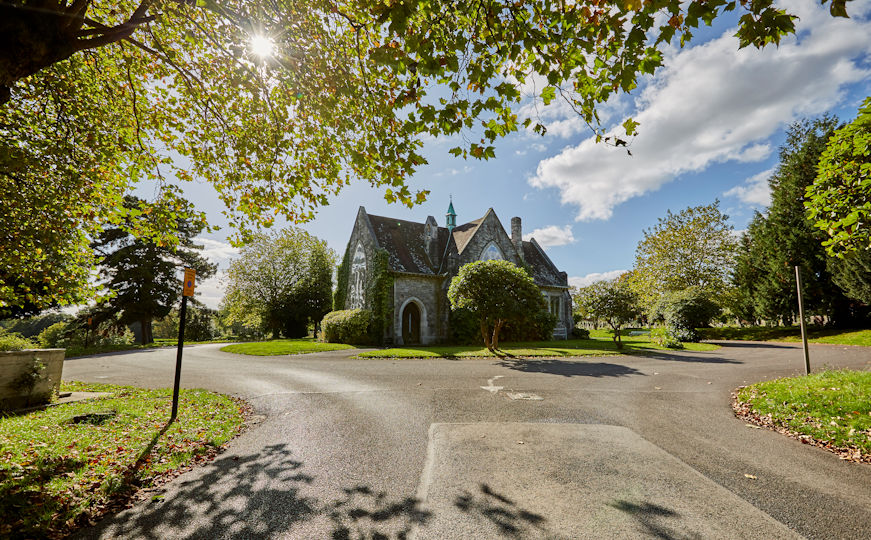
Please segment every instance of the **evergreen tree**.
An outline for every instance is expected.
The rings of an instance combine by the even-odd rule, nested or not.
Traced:
[[[835,283],[851,298],[863,303],[867,306],[871,306],[871,249],[862,251],[853,251],[840,258],[829,258],[829,267]]]
[[[178,244],[174,246],[152,241],[146,238],[137,238],[122,226],[107,228],[100,233],[93,245],[96,252],[102,256],[100,267],[106,287],[115,294],[100,306],[100,312],[116,315],[119,324],[126,325],[139,322],[141,330],[141,342],[145,344],[153,342],[152,321],[166,316],[179,300],[181,292],[181,271],[185,268],[196,269],[198,282],[212,276],[218,267],[211,263],[198,252],[202,247],[195,244],[193,239],[207,226],[203,219],[178,219],[175,225]],[[127,196],[125,200],[125,207],[132,209],[138,208],[140,202],[137,198]]]
[[[833,281],[829,259],[822,245],[826,237],[824,232],[814,228],[805,211],[805,189],[814,181],[817,171],[817,164],[829,138],[837,127],[837,118],[824,116],[816,120],[797,122],[789,128],[786,141],[780,149],[780,163],[769,181],[772,197],[770,206],[766,214],[757,214],[747,231],[749,246],[745,245],[740,254],[734,279],[744,298],[752,299],[755,315],[763,319],[790,324],[798,314],[794,267],[801,267],[805,308],[811,316],[827,317],[830,323],[841,325],[851,324],[856,314],[855,305]]]

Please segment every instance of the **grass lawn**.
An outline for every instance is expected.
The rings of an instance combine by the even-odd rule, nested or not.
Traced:
[[[871,463],[871,372],[842,370],[814,373],[806,377],[786,378],[763,382],[740,388],[736,393],[735,410],[739,416],[757,425],[763,425],[791,435],[807,443],[811,443],[839,453],[843,458]]]
[[[698,329],[704,340],[739,340],[801,342],[800,326],[790,326],[788,327],[725,327]],[[848,345],[871,346],[871,329],[854,330],[828,329],[816,327],[809,327],[808,332],[809,343],[822,343]]]
[[[349,349],[355,348],[350,345],[334,343],[324,343],[316,341],[312,338],[304,338],[300,339],[280,339],[267,341],[240,343],[226,346],[221,348],[221,351],[240,354],[263,356],[301,354],[307,353]]]
[[[415,358],[438,357],[458,358],[467,357],[561,357],[594,356],[620,354],[610,336],[605,330],[591,331],[591,339],[586,340],[578,339],[535,342],[500,343],[499,350],[494,353],[481,346],[438,346],[390,348],[363,352],[357,356],[364,358]],[[669,350],[649,340],[648,334],[634,336],[622,336],[624,347],[622,353],[649,350]],[[685,343],[685,351],[711,351],[720,347],[704,343]]]
[[[61,391],[98,391],[111,393],[107,397],[61,405],[17,416],[0,417],[0,537],[44,538],[58,537],[114,508],[122,507],[141,487],[148,487],[167,474],[213,457],[223,445],[242,430],[244,419],[244,406],[226,396],[201,390],[181,390],[178,419],[167,427],[172,399],[171,389],[149,390],[111,385],[64,382]],[[117,414],[101,423],[71,423],[72,416],[110,410]]]

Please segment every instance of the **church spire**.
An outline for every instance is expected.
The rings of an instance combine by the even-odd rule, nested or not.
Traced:
[[[452,196],[450,196],[450,201],[448,209],[446,215],[446,226],[450,233],[456,226],[456,213],[453,206],[452,201]]]

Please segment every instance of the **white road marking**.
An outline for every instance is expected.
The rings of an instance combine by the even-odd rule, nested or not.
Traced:
[[[492,393],[497,393],[505,387],[501,386],[494,386],[494,382],[498,379],[504,377],[500,375],[501,376],[495,376],[489,379],[488,380],[488,386],[481,386],[480,388],[488,391]]]
[[[508,397],[513,400],[531,400],[535,401],[544,399],[540,396],[534,393],[518,392],[506,392]]]

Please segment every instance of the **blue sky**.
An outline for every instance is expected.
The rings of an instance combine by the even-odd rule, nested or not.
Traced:
[[[628,115],[640,122],[639,135],[631,141],[631,157],[623,150],[592,142],[587,127],[559,102],[544,110],[541,117],[549,132],[544,136],[523,132],[497,142],[497,158],[489,161],[463,160],[446,154],[454,141],[430,140],[423,151],[429,161],[410,182],[411,189],[430,189],[429,201],[412,209],[384,202],[383,193],[364,184],[352,184],[331,200],[304,229],[325,240],[341,257],[359,205],[370,213],[423,222],[431,214],[442,224],[450,195],[460,224],[481,217],[491,206],[507,228],[512,216],[522,216],[524,234],[533,234],[561,270],[567,271],[573,284],[585,284],[599,277],[611,277],[633,266],[635,248],[644,231],[669,211],[719,200],[737,230],[744,229],[755,210],[764,211],[768,200],[767,179],[777,162],[777,150],[790,123],[830,111],[843,120],[853,119],[860,104],[871,91],[871,0],[849,2],[850,19],[833,19],[817,0],[788,1],[789,9],[800,16],[796,35],[783,40],[779,48],[738,50],[734,17],[717,21],[715,27],[699,31],[691,47],[670,49],[663,67],[631,93],[604,105],[605,125],[618,125]],[[185,186],[185,192],[208,216],[211,224],[225,225],[220,204],[207,183]],[[226,242],[227,228],[203,237],[207,255],[224,267],[235,252]],[[202,301],[215,308],[223,294],[219,276],[199,285]]]

